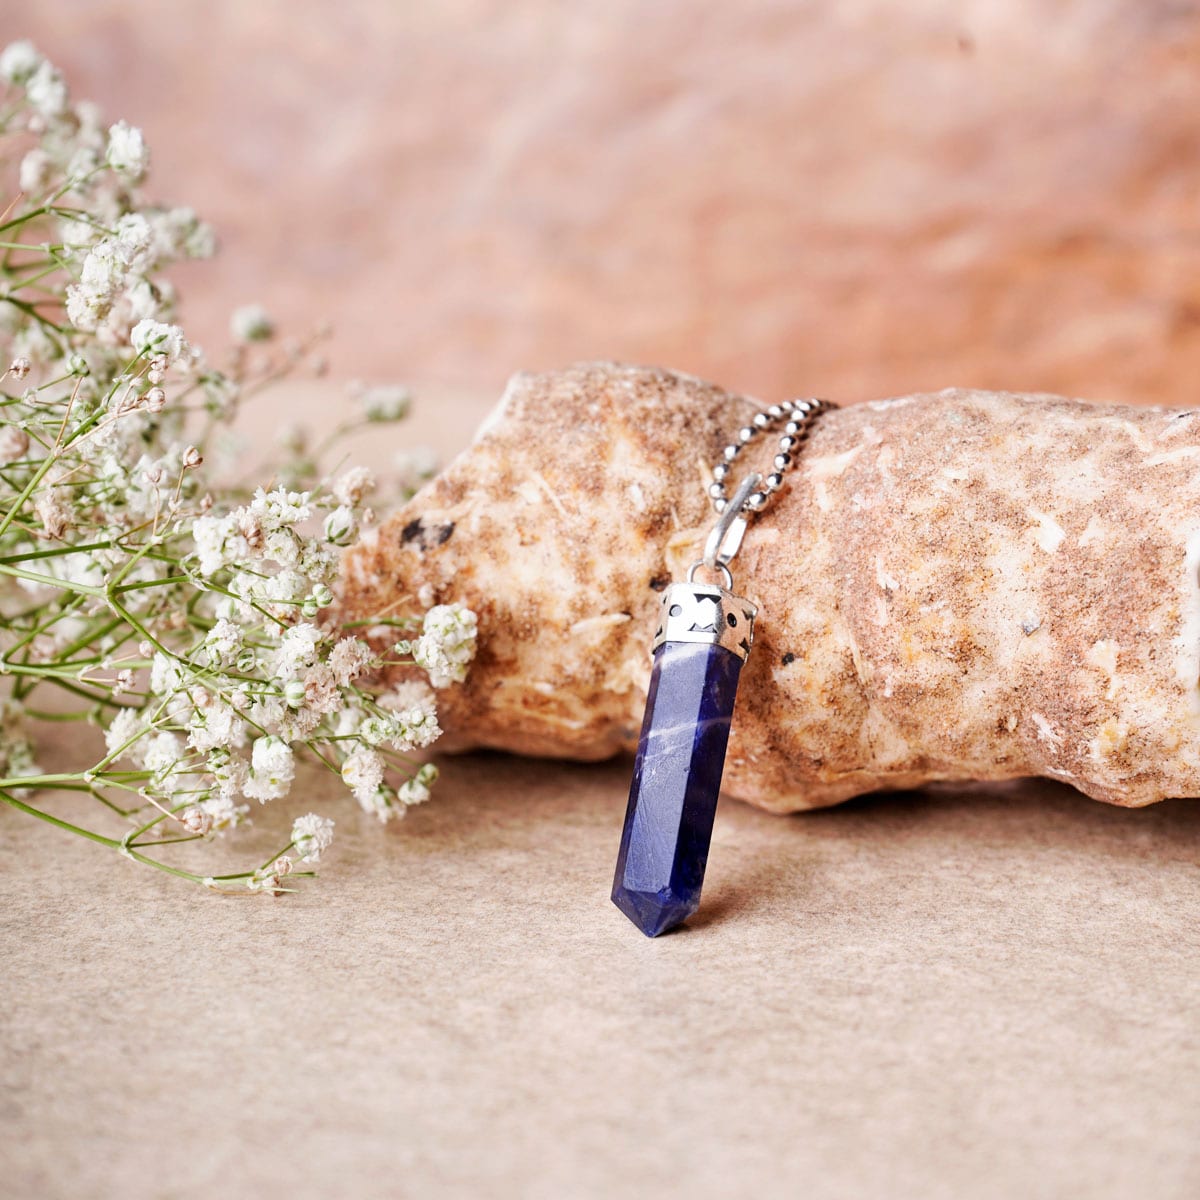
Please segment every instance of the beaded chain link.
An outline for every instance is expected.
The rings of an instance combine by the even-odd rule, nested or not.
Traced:
[[[758,513],[764,509],[773,495],[783,487],[785,472],[794,464],[797,450],[801,449],[820,413],[838,407],[833,401],[817,398],[785,401],[757,413],[750,422],[739,430],[736,441],[730,442],[724,449],[721,460],[712,469],[713,482],[707,489],[717,515],[723,515],[729,502],[725,485],[732,467],[742,450],[760,434],[784,426],[778,442],[778,451],[772,461],[773,471],[762,479],[760,487],[747,495],[741,507],[743,513]]]

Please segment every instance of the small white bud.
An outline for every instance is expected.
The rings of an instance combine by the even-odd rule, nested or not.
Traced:
[[[178,815],[182,825],[190,832],[205,835],[211,831],[213,824],[212,816],[196,806],[191,806]]]
[[[257,342],[269,340],[275,332],[275,326],[270,316],[261,305],[253,304],[241,307],[234,311],[231,318],[231,332],[236,339],[243,342]]]

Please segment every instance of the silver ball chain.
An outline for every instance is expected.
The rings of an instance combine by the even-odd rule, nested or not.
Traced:
[[[839,407],[827,399],[787,400],[759,412],[738,432],[737,439],[725,447],[721,460],[712,469],[713,482],[707,490],[719,518],[707,537],[702,558],[693,563],[688,573],[689,582],[693,580],[698,569],[704,567],[721,574],[727,589],[733,588],[729,564],[737,554],[749,519],[763,510],[775,494],[783,487],[785,472],[794,465],[796,453],[802,446],[819,414]],[[763,432],[780,427],[784,428],[778,442],[778,451],[772,461],[773,471],[764,478],[757,473],[748,474],[742,480],[731,499],[727,496],[726,482],[733,464],[743,448]]]
[[[721,459],[712,469],[713,482],[707,489],[717,515],[724,514],[728,503],[726,481],[740,452],[761,433],[784,426],[778,442],[778,451],[772,461],[773,471],[764,478],[757,490],[750,491],[741,505],[741,512],[758,513],[764,509],[773,495],[784,486],[784,473],[795,463],[795,452],[801,448],[821,412],[839,407],[834,402],[819,398],[784,401],[759,412],[738,432],[737,439],[724,448]]]

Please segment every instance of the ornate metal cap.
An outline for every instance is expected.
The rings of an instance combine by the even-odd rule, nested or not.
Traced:
[[[722,646],[744,660],[748,657],[752,642],[756,606],[716,585],[688,582],[672,583],[662,595],[660,620],[653,642],[653,651],[665,642],[688,642]]]

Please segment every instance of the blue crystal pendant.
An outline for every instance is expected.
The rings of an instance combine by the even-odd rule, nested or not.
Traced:
[[[663,618],[654,641],[654,663],[613,884],[612,901],[647,936],[654,937],[680,924],[697,910],[708,856],[740,672],[753,636],[754,605],[719,587],[688,582],[671,585],[663,595]]]

